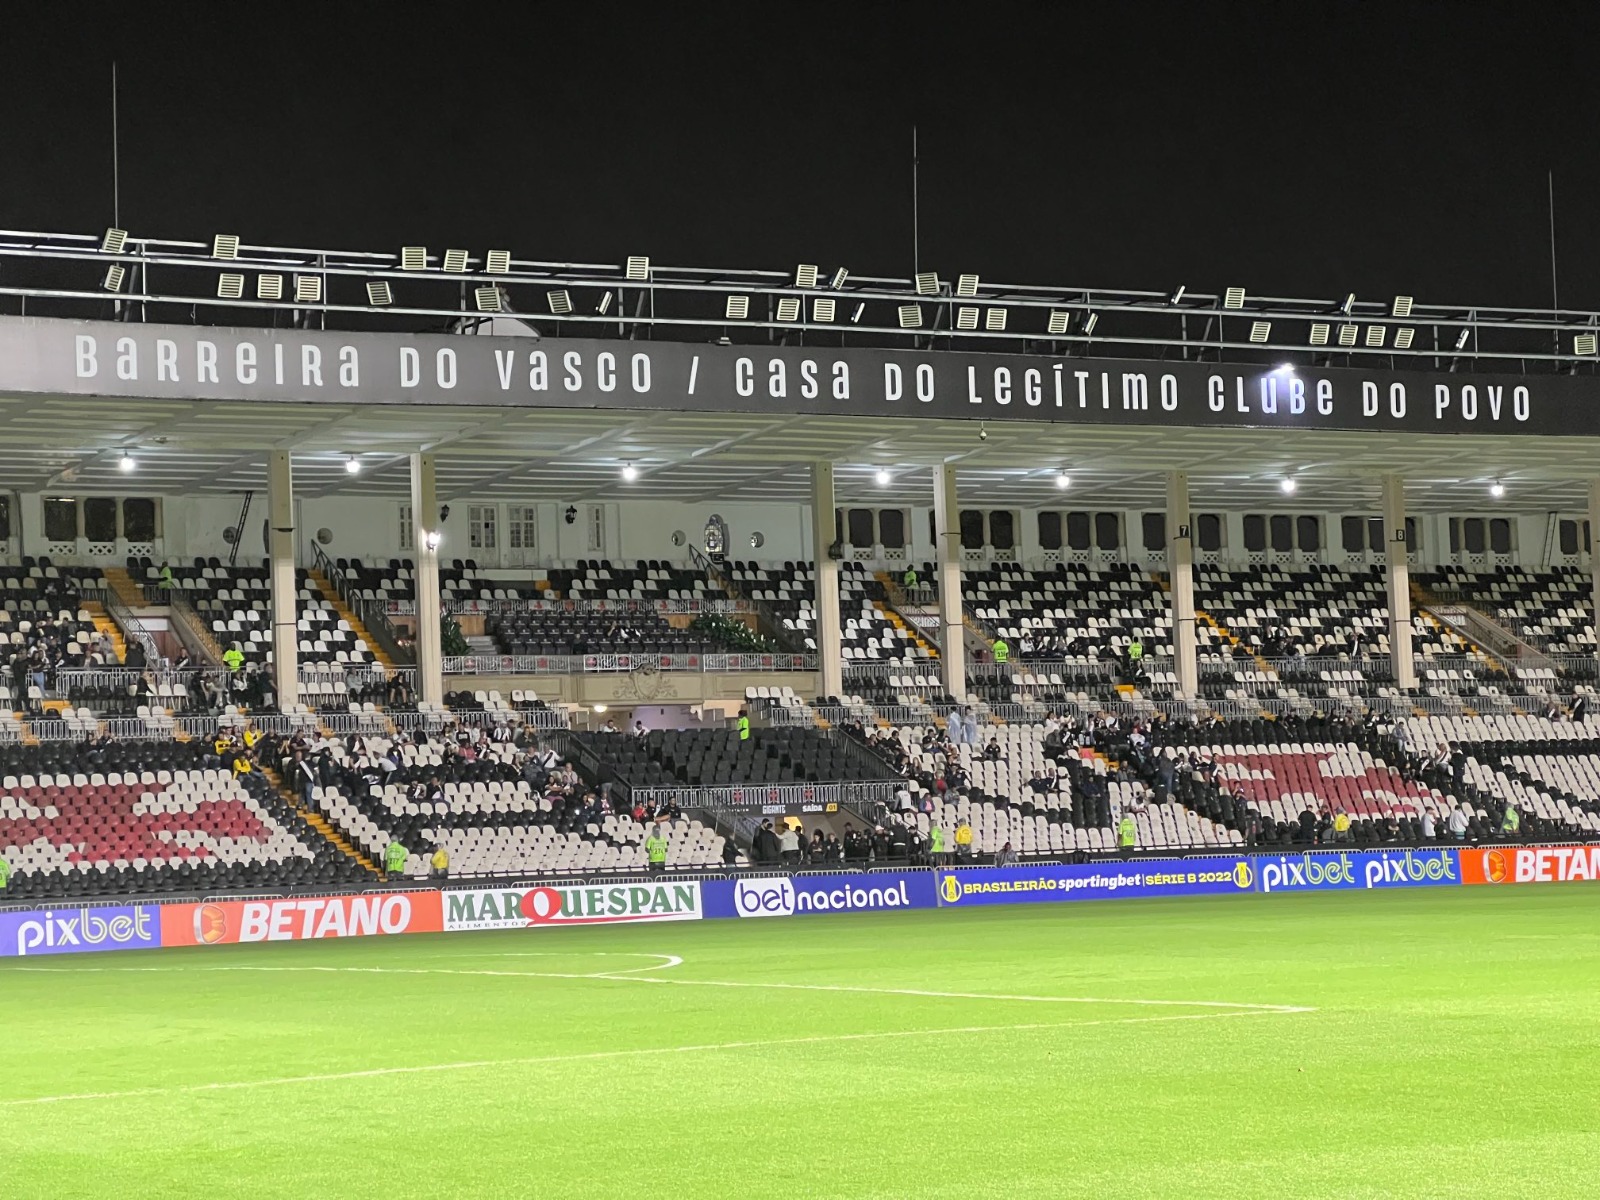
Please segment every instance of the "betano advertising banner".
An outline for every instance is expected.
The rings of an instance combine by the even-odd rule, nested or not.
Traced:
[[[538,928],[566,925],[698,920],[704,915],[700,880],[617,884],[568,885],[472,890],[451,890],[442,894],[443,928],[447,931]]]
[[[1558,846],[1463,849],[1459,851],[1463,881],[1470,885],[1512,883],[1516,884],[1589,881],[1600,880],[1600,845]]]
[[[1459,885],[1462,881],[1458,852],[1454,847],[1424,850],[1313,852],[1275,856],[1259,856],[1255,861],[1261,893],[1426,886]]]
[[[1117,864],[1026,866],[939,871],[937,888],[939,901],[943,906],[1070,900],[1241,893],[1254,887],[1255,871],[1249,859],[1238,857],[1220,857],[1201,860],[1150,860]]]
[[[165,946],[185,946],[327,939],[359,936],[438,932],[442,930],[439,892],[430,891],[400,893],[166,905],[161,910],[161,940]]]
[[[159,905],[114,905],[0,913],[0,957],[20,957],[115,950],[159,948],[163,944]]]
[[[936,901],[933,874],[925,871],[838,875],[755,876],[733,880],[708,881],[704,886],[706,917],[763,918],[834,912],[880,911],[935,907]]]

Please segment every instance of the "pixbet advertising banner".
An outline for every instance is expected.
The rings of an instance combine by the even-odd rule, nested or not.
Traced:
[[[1262,856],[1255,860],[1259,879],[1259,890],[1264,893],[1425,886],[1459,885],[1462,881],[1458,852],[1453,847],[1427,850],[1312,852],[1283,856]]]
[[[937,886],[939,904],[946,906],[1045,901],[1240,893],[1252,890],[1256,874],[1249,860],[1234,856],[1201,860],[1152,860],[1122,864],[1027,866],[940,871]]]
[[[1463,882],[1473,884],[1574,882],[1600,880],[1600,845],[1463,849],[1459,852]]]
[[[620,884],[568,885],[449,891],[442,894],[443,928],[447,931],[530,928],[566,925],[699,920],[704,914],[699,880]]]
[[[877,872],[869,874],[835,875],[755,876],[733,880],[708,881],[705,886],[706,917],[764,918],[816,913],[855,911],[889,911],[910,908],[930,908],[936,905],[934,878],[930,872]]]
[[[442,931],[439,892],[420,892],[251,901],[222,901],[164,906],[161,911],[161,939],[165,946],[181,946],[323,939],[359,936],[435,932]]]
[[[163,943],[159,909],[156,905],[120,905],[0,913],[0,957],[18,957],[115,950],[159,948]]]

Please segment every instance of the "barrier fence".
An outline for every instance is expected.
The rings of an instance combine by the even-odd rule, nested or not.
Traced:
[[[811,672],[817,669],[816,654],[763,653],[636,653],[569,655],[487,655],[446,657],[443,661],[443,674],[456,676],[489,675],[495,676],[602,673],[629,673],[637,671],[655,671],[717,673],[748,672]]]

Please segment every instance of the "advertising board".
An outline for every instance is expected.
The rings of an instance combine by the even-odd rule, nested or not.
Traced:
[[[156,905],[109,905],[30,911],[0,912],[0,957],[19,957],[116,950],[158,948],[163,944],[161,923]]]
[[[1262,893],[1457,885],[1462,881],[1457,849],[1451,848],[1438,849],[1328,852],[1318,851],[1257,858],[1259,889]]]
[[[161,911],[161,939],[165,946],[183,946],[304,940],[442,931],[438,892],[420,892],[243,901],[219,901],[164,906]]]
[[[891,911],[909,908],[930,908],[936,905],[933,874],[925,872],[881,872],[850,874],[759,875],[733,880],[708,881],[705,885],[706,917],[763,918],[846,911]]]
[[[553,927],[563,925],[699,920],[704,915],[700,880],[641,883],[576,885],[450,890],[441,897],[443,928],[448,931]]]
[[[1527,846],[1463,849],[1459,852],[1463,881],[1470,885],[1516,883],[1574,882],[1600,880],[1600,845],[1580,846]]]
[[[1248,858],[1219,857],[1200,860],[1152,860],[1114,864],[1025,866],[939,871],[937,887],[939,903],[944,906],[1047,901],[1237,893],[1253,890],[1256,872]]]

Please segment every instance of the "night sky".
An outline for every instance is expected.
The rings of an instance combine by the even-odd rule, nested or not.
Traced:
[[[1136,4],[1097,5],[344,5],[153,5],[118,16],[98,5],[9,6],[0,35],[0,226],[93,233],[111,222],[110,65],[121,64],[122,224],[139,235],[200,239],[231,231],[254,243],[393,251],[403,243],[511,248],[518,257],[599,262],[647,253],[659,264],[789,269],[797,260],[903,277],[912,269],[911,137],[920,128],[922,267],[1010,282],[1209,291],[1240,284],[1255,294],[1318,296],[1415,294],[1421,302],[1549,307],[1550,259],[1546,172],[1554,169],[1561,300],[1565,308],[1600,308],[1600,166],[1594,152],[1596,6],[1435,4]]]

